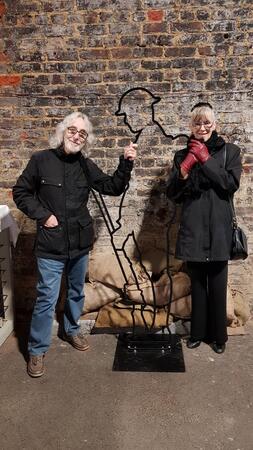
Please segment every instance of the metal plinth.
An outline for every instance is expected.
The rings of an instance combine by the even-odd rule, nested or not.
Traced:
[[[147,372],[185,372],[185,367],[180,336],[173,334],[148,334],[140,335],[124,334],[119,336],[113,365],[113,371],[124,371]]]

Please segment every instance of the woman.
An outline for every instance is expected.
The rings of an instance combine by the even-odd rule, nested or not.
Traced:
[[[216,125],[214,112],[212,106],[208,103],[201,102],[195,105],[191,111],[190,127],[191,133],[186,149],[176,152],[171,177],[168,184],[168,197],[172,199],[177,203],[182,203],[182,212],[176,247],[176,257],[187,262],[192,288],[192,304],[191,335],[187,343],[187,348],[196,348],[204,341],[212,346],[213,350],[219,354],[224,352],[227,339],[226,322],[226,301],[228,270],[228,264],[232,243],[232,213],[229,199],[239,187],[240,177],[242,168],[240,154],[240,150],[236,145],[227,143],[216,132]]]

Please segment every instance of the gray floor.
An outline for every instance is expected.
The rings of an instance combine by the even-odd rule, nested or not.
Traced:
[[[78,352],[55,336],[46,358],[47,371],[41,379],[32,379],[26,374],[24,357],[20,351],[16,337],[11,336],[0,349],[0,372],[1,376],[0,399],[0,444],[1,450],[18,449],[35,450],[39,449],[150,450],[222,449],[233,450],[253,450],[253,327],[251,322],[247,328],[247,335],[230,337],[225,355],[217,355],[205,344],[194,350],[188,350],[183,342],[183,350],[186,369],[186,373],[153,373],[113,372],[112,367],[117,340],[114,335],[93,335],[89,337],[91,348],[88,352]]]

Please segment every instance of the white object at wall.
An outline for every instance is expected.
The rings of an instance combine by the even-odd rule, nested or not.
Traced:
[[[13,280],[12,267],[11,244],[15,247],[19,232],[19,229],[7,205],[0,205],[0,345],[4,342],[11,333],[14,327],[13,306]]]

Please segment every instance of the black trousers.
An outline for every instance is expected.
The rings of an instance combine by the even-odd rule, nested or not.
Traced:
[[[192,295],[191,337],[192,340],[200,340],[208,343],[215,342],[219,344],[224,344],[227,340],[226,315],[227,284],[228,274],[228,261],[216,261],[214,262],[187,262],[189,273],[191,279]]]

